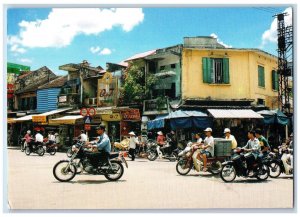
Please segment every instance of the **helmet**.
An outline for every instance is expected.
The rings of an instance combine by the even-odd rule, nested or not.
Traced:
[[[28,129],[27,134],[30,134],[32,132],[29,130]]]

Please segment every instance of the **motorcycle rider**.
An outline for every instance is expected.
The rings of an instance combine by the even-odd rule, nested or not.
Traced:
[[[255,133],[253,130],[249,130],[251,131],[248,131],[248,137],[249,139],[247,143],[242,149],[245,149],[243,150],[250,153],[245,154],[245,155],[247,166],[248,171],[250,171],[252,166],[252,165],[257,158],[259,154],[260,148],[259,142],[257,138],[255,137]]]
[[[259,142],[259,144],[261,148],[261,155],[258,155],[262,158],[264,158],[268,156],[270,148],[270,146],[267,140],[263,135],[262,137],[262,130],[258,128],[255,131],[255,135]]]
[[[101,161],[105,164],[109,164],[109,155],[111,151],[111,145],[110,140],[108,136],[105,132],[105,125],[101,125],[98,127],[96,127],[97,133],[99,135],[96,139],[96,140],[89,142],[87,146],[90,148],[92,148],[95,150],[93,154],[92,152],[89,156],[90,161],[93,167],[94,172],[96,172],[100,161]]]
[[[49,134],[48,138],[48,142],[47,145],[51,145],[55,143],[55,137],[53,131],[50,131]]]
[[[201,150],[200,158],[203,160],[203,167],[204,165],[203,171],[206,172],[207,170],[207,158],[209,157],[213,157],[214,155],[214,139],[212,135],[212,130],[211,128],[207,128],[204,130],[206,137],[204,140],[204,145],[203,145],[200,147],[204,150]]]
[[[131,155],[132,159],[133,162],[135,159],[135,153],[136,145],[139,144],[140,144],[140,143],[136,137],[135,138],[135,134],[134,132],[130,132],[129,135],[130,136],[129,143],[129,154]]]
[[[27,132],[25,136],[24,137],[24,138],[26,142],[26,146],[32,145],[32,141],[33,139],[31,135],[31,131],[29,130],[27,130]]]
[[[197,141],[190,147],[193,149],[197,149],[194,153],[192,157],[193,158],[193,162],[196,170],[197,171],[199,172],[200,170],[200,166],[197,162],[197,159],[200,160],[200,152],[201,150],[199,149],[202,144],[202,138],[200,137],[200,133],[196,133],[195,136],[195,137]]]
[[[35,130],[37,131],[36,135],[35,136],[35,141],[36,145],[42,144],[43,142],[43,136],[40,132],[40,129]]]
[[[231,132],[229,128],[225,128],[224,131],[226,141],[227,140],[231,140],[232,146],[232,150],[236,149],[237,145],[237,142],[234,136],[230,134],[232,133]]]

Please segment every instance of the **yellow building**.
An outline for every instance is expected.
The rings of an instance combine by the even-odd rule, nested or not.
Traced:
[[[221,102],[219,106],[224,107],[232,105],[240,106],[238,102],[247,102],[253,106],[265,106],[274,109],[278,107],[278,74],[276,73],[277,65],[277,57],[258,49],[243,49],[221,48],[203,48],[184,44],[182,54],[182,99],[185,101],[210,101]]]

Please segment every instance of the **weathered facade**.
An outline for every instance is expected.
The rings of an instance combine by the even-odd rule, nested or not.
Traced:
[[[277,108],[278,84],[278,76],[276,72],[277,66],[277,58],[267,53],[257,49],[249,49],[201,48],[184,46],[182,58],[182,100],[187,101],[198,101],[200,105],[205,106],[205,101],[215,101],[217,106],[219,101],[223,102],[219,106],[225,107],[230,105],[235,106],[249,106],[254,107],[261,106],[265,106],[271,109]],[[206,107],[214,106],[206,103]]]
[[[60,93],[58,97],[58,107],[68,107],[79,108],[83,106],[97,106],[97,91],[98,79],[102,77],[104,72],[102,67],[98,66],[99,67],[90,67],[88,61],[84,61],[79,64],[72,64],[72,63],[60,66],[58,69],[68,71],[67,81],[65,83],[62,87]]]
[[[15,83],[15,103],[14,108],[17,110],[35,110],[37,107],[37,97],[36,92],[39,86],[40,86],[56,78],[56,75],[49,69],[45,66],[37,70],[25,72],[18,77]]]

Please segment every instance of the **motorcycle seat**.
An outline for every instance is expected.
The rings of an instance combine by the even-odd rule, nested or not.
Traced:
[[[109,154],[109,158],[115,158],[119,156],[119,152],[112,152]]]

